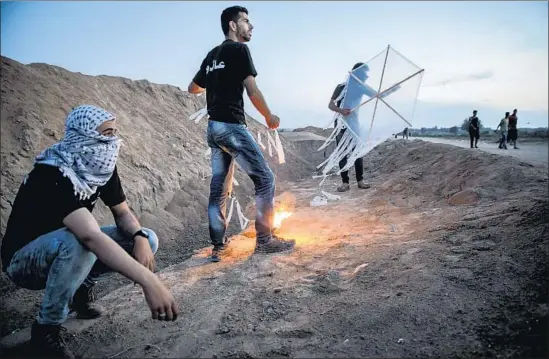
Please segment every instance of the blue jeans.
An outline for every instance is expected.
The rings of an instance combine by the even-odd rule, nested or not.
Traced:
[[[500,142],[499,144],[499,148],[507,148],[506,143],[507,135],[507,131],[502,131],[501,134]]]
[[[225,214],[227,199],[232,191],[232,181],[234,173],[235,160],[254,183],[255,189],[256,215],[255,224],[257,243],[267,243],[272,237],[272,230],[274,211],[274,200],[275,186],[274,175],[267,163],[258,144],[244,125],[219,122],[210,120],[208,125],[207,138],[208,144],[211,149],[211,158],[212,176],[210,188],[208,211],[210,240],[215,248],[222,248],[226,242],[225,237],[227,226]]]
[[[29,243],[14,254],[7,269],[7,275],[17,286],[33,290],[45,289],[44,296],[36,319],[39,324],[62,324],[66,320],[69,310],[68,305],[77,289],[83,284],[87,286],[93,285],[102,274],[113,271],[98,259],[95,255],[80,243],[72,232],[65,228],[54,231],[43,235]],[[124,237],[114,225],[100,228],[101,230],[115,241],[131,255],[133,250],[133,239]],[[154,254],[158,248],[158,239],[155,233],[149,229],[143,229],[149,233],[149,241]]]

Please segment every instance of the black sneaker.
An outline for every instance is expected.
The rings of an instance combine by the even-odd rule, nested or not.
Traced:
[[[210,258],[211,261],[213,262],[217,262],[221,261],[222,258],[225,253],[227,252],[228,248],[229,247],[225,246],[223,247],[213,248],[212,251]]]
[[[32,351],[36,353],[37,357],[44,358],[61,358],[74,359],[75,357],[71,351],[68,348],[61,334],[61,330],[66,331],[66,329],[60,325],[44,325],[34,322],[32,326],[30,346]]]
[[[295,240],[287,240],[281,239],[275,236],[272,236],[271,240],[265,243],[258,243],[255,249],[255,253],[266,254],[277,253],[289,251],[293,250],[295,246]]]
[[[338,192],[344,192],[349,191],[350,187],[350,184],[348,183],[344,183],[340,185],[337,189]]]
[[[223,244],[217,247],[215,245],[214,247],[211,254],[210,259],[212,262],[217,262],[221,261],[223,255],[227,253],[231,239],[230,237],[225,236],[223,240]]]
[[[93,286],[87,287],[85,285],[81,285],[75,293],[73,297],[72,302],[69,306],[71,311],[76,313],[78,319],[94,319],[98,318],[104,314],[105,310],[100,305],[94,304],[95,298],[93,290]]]
[[[371,188],[371,185],[367,183],[363,180],[359,180],[357,184],[359,189],[367,189]]]

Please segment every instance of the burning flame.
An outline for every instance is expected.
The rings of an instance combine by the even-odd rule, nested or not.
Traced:
[[[273,228],[275,229],[280,228],[283,220],[289,218],[293,213],[291,212],[283,211],[279,211],[275,213],[273,223]]]

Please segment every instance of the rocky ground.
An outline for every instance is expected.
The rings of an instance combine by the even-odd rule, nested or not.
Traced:
[[[244,233],[233,227],[232,249],[222,263],[207,263],[207,226],[202,214],[207,180],[198,181],[188,174],[208,169],[195,160],[205,148],[185,116],[201,106],[193,97],[176,106],[179,89],[162,96],[169,87],[147,84],[142,91],[134,88],[140,82],[111,78],[94,78],[43,65],[24,66],[2,59],[2,225],[17,182],[35,151],[49,141],[46,130],[62,131],[63,110],[51,110],[72,93],[79,102],[92,99],[117,108],[119,113],[132,113],[130,98],[158,116],[153,119],[148,112],[120,120],[125,137],[142,136],[127,144],[121,167],[140,218],[150,217],[154,229],[168,228],[175,240],[165,241],[158,254],[159,275],[173,291],[183,313],[177,321],[165,324],[151,320],[140,289],[113,273],[99,286],[100,301],[109,314],[95,321],[68,320],[69,344],[79,357],[226,357],[230,358],[315,357],[544,357],[548,350],[548,223],[549,211],[547,167],[495,154],[417,140],[390,140],[376,147],[365,158],[366,177],[373,188],[360,191],[352,181],[352,190],[323,206],[313,207],[309,202],[323,190],[335,195],[338,177],[329,178],[322,187],[310,176],[315,169],[288,144],[288,163],[277,168],[279,192],[278,204],[293,212],[278,231],[281,236],[297,239],[297,249],[291,253],[273,256],[253,255],[253,222]],[[42,293],[16,288],[5,280],[0,297],[2,330],[2,346],[2,356],[26,356],[28,331]],[[102,88],[90,99],[77,91],[85,84],[91,92],[95,83]],[[148,96],[166,99],[166,112],[159,106],[147,106]],[[242,191],[250,190],[250,184],[239,174]],[[155,156],[153,144],[161,146],[162,156]],[[36,96],[47,83],[48,96]],[[199,203],[197,209],[189,212],[188,203]],[[175,150],[185,140],[194,144]],[[173,143],[165,139],[164,131],[174,137]],[[181,228],[181,218],[191,218]],[[47,122],[37,114],[48,113]]]

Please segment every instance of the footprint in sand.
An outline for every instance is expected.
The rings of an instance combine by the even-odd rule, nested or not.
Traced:
[[[406,252],[406,254],[405,254],[400,257],[400,261],[407,262],[411,261],[416,253],[420,252],[422,250],[419,248],[415,248],[409,248]]]

